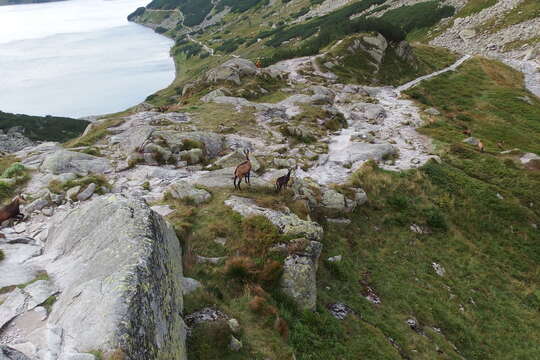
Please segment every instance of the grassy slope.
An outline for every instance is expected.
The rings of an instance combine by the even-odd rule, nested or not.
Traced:
[[[425,82],[408,93],[421,103],[438,109],[443,113],[421,131],[435,138],[443,163],[431,162],[422,168],[400,174],[383,171],[369,164],[353,177],[352,185],[366,188],[371,201],[351,216],[352,224],[344,228],[326,224],[323,254],[318,273],[319,300],[316,313],[301,312],[276,290],[275,278],[280,269],[264,269],[273,260],[281,261],[279,256],[267,253],[268,246],[283,239],[262,219],[243,220],[222,204],[231,192],[230,188],[212,189],[213,199],[209,204],[201,206],[169,201],[178,210],[170,219],[185,242],[185,274],[202,281],[205,287],[186,298],[186,314],[211,305],[240,320],[244,349],[237,354],[227,350],[228,329],[218,323],[195,333],[189,342],[190,359],[290,359],[293,351],[298,359],[461,359],[532,359],[540,354],[536,340],[540,335],[538,311],[540,307],[538,233],[531,225],[540,223],[539,173],[523,169],[512,155],[497,155],[495,143],[504,139],[505,146],[538,152],[540,133],[535,115],[540,109],[540,103],[522,88],[519,74],[495,62],[475,58],[456,71]],[[213,27],[197,37],[206,44],[234,38],[241,34],[249,39],[268,27],[274,20],[298,9],[281,7],[279,2],[274,7],[260,11],[247,11],[244,17],[230,13],[226,18],[224,31]],[[178,93],[182,85],[229,57],[191,57],[175,54],[181,72],[173,85],[151,101],[167,102]],[[244,190],[241,195],[255,198],[262,206],[277,207],[285,204],[302,217],[306,209],[291,200],[291,194],[274,195],[263,189]],[[195,264],[194,254],[206,256],[247,256],[242,271],[231,272],[226,265]],[[488,152],[483,154],[461,144],[463,128],[469,128],[486,143]],[[327,304],[345,301],[356,313],[342,321],[333,318],[326,309]],[[270,55],[271,49],[256,43],[240,46],[234,53],[247,58]],[[216,126],[211,115],[206,116],[206,105],[189,103],[180,109],[191,111],[210,129]],[[363,296],[367,285],[371,286],[383,301],[380,305],[372,305]],[[467,11],[476,12],[490,5],[489,1],[473,1]],[[429,228],[430,234],[416,234],[408,228],[414,223]],[[431,266],[434,261],[446,268],[445,277],[437,276]],[[323,260],[338,253],[345,257],[338,265]],[[288,334],[275,328],[277,318],[288,323]],[[418,331],[411,329],[405,321],[413,316],[419,323]],[[214,243],[216,237],[228,238],[227,248]],[[522,96],[530,96],[533,106],[522,100]],[[433,61],[434,53],[421,54]],[[306,2],[292,3],[300,9]],[[227,110],[215,107],[210,113]]]
[[[531,225],[540,223],[540,193],[540,173],[523,169],[511,155],[501,155],[495,151],[494,143],[504,139],[508,147],[539,152],[540,132],[537,116],[540,102],[522,88],[520,74],[496,62],[475,58],[453,73],[449,73],[423,83],[408,92],[424,105],[436,107],[443,113],[422,131],[436,139],[443,163],[430,162],[421,169],[399,174],[380,170],[369,164],[352,177],[351,185],[366,188],[370,202],[350,216],[352,224],[346,227],[325,225],[324,248],[318,274],[319,298],[317,312],[300,312],[275,289],[275,273],[262,271],[267,263],[280,258],[267,252],[268,246],[283,239],[259,219],[255,228],[223,205],[231,189],[213,189],[214,199],[205,207],[174,203],[178,210],[171,219],[186,242],[186,275],[202,280],[206,288],[186,297],[186,313],[213,305],[241,321],[244,349],[239,353],[229,352],[225,344],[208,347],[204,344],[218,344],[226,329],[207,329],[190,340],[190,357],[196,359],[289,359],[293,351],[298,359],[398,359],[403,357],[418,359],[533,359],[540,353],[537,340],[540,335],[538,310],[540,306],[538,232]],[[207,256],[248,256],[254,264],[251,275],[229,276],[225,265],[194,264],[192,253]],[[262,206],[277,207],[285,204],[304,217],[305,209],[291,200],[291,194],[275,195],[264,189],[252,189],[241,194],[257,199]],[[483,154],[461,143],[464,124],[485,141],[489,152]],[[326,305],[344,301],[356,313],[342,322],[329,315]],[[371,286],[383,302],[379,305],[372,305],[361,295]],[[284,337],[274,328],[277,317],[288,323],[288,335]],[[408,229],[414,223],[430,229],[430,234],[417,234]],[[437,276],[431,266],[432,261],[440,264],[447,270],[444,277]],[[340,254],[345,257],[339,265],[328,263],[323,259]],[[419,322],[418,332],[409,327],[405,320],[413,317]],[[215,237],[227,237],[228,245],[224,248],[214,242]],[[262,296],[262,306],[254,306],[256,296]],[[522,95],[531,97],[532,105],[523,100]]]

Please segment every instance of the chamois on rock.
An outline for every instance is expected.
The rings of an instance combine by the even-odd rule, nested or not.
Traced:
[[[289,169],[287,174],[276,179],[276,191],[279,193],[282,189],[283,187],[287,188],[290,178],[292,170],[293,169]]]
[[[22,195],[18,195],[7,205],[1,208],[0,209],[0,224],[7,220],[14,219],[20,219],[25,216],[20,212],[20,204],[25,203],[25,199]]]
[[[235,189],[241,190],[240,184],[241,184],[242,179],[245,179],[246,184],[251,185],[250,180],[250,174],[252,167],[251,160],[250,162],[249,155],[249,150],[245,149],[244,153],[246,157],[246,161],[243,162],[237,166],[234,172],[234,185]],[[237,180],[238,178],[238,182],[237,184]]]

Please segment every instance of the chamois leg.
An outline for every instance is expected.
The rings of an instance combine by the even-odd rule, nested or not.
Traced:
[[[237,178],[235,175],[233,182],[235,190],[237,189],[237,183],[236,182]]]
[[[241,186],[242,178],[243,177],[239,176],[238,179],[237,189],[240,190],[241,190]]]

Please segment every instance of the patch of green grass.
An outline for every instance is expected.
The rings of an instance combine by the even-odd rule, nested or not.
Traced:
[[[499,1],[497,0],[469,0],[465,6],[456,14],[456,17],[465,17],[476,14],[484,9],[494,5]]]
[[[50,313],[52,311],[52,307],[54,304],[58,299],[56,295],[53,295],[49,297],[40,305],[43,306],[47,311],[47,313]]]
[[[449,72],[424,82],[406,92],[410,96],[426,106],[437,108],[443,115],[443,119],[423,128],[422,132],[436,139],[449,143],[461,142],[466,136],[461,133],[465,129],[470,129],[475,137],[482,139],[488,151],[494,151],[498,149],[497,142],[504,142],[506,149],[519,148],[523,151],[540,152],[540,143],[536,134],[540,133],[540,124],[537,120],[540,100],[523,88],[523,80],[521,74],[509,67],[498,62],[481,58],[475,58],[466,62],[455,72]]]
[[[0,249],[0,261],[4,260],[5,259],[5,255],[3,251]]]
[[[79,186],[83,189],[92,183],[96,184],[97,188],[96,192],[99,193],[101,192],[101,188],[104,187],[110,189],[111,185],[107,180],[105,176],[97,174],[92,174],[94,175],[90,175],[78,178],[62,183],[56,180],[51,181],[48,185],[48,189],[52,192],[58,194],[62,193],[74,187]]]
[[[19,160],[12,156],[6,156],[0,158],[0,179],[0,204],[9,199],[16,193],[17,188],[27,182],[30,178],[29,171],[21,164],[17,161]],[[1,181],[3,177],[5,180]]]

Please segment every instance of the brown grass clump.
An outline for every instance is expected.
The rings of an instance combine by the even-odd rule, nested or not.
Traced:
[[[112,352],[107,354],[105,357],[106,360],[127,360],[127,356],[126,355],[122,349],[118,348]]]
[[[266,316],[275,315],[279,312],[277,310],[273,305],[269,304],[268,305],[267,299],[259,296],[255,296],[248,304],[248,306],[252,312],[257,313],[257,314]]]
[[[289,335],[289,330],[287,322],[282,318],[278,316],[275,321],[274,324],[274,328],[280,335],[284,340],[287,340]]]
[[[255,265],[251,258],[244,256],[237,256],[229,258],[226,262],[224,271],[226,276],[244,281],[251,279],[255,271]]]
[[[264,298],[260,296],[255,296],[248,304],[250,310],[256,313],[262,313],[265,308],[266,308],[267,304],[267,300]]]
[[[270,286],[273,284],[277,283],[281,276],[283,271],[283,267],[281,263],[275,260],[268,260],[264,265],[257,275],[257,278],[262,284]]]

